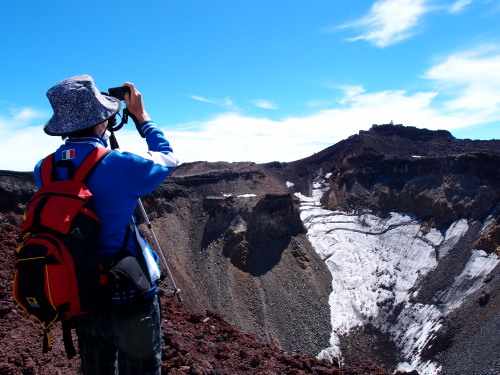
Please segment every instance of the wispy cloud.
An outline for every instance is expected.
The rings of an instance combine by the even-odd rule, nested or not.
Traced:
[[[408,38],[416,33],[421,19],[424,14],[431,9],[427,6],[428,0],[378,0],[372,6],[368,14],[361,18],[350,23],[342,25],[341,28],[347,28],[362,29],[362,35],[347,39],[351,41],[365,40],[379,47],[386,47],[400,41]]]
[[[433,103],[438,94],[432,91],[412,93],[402,90],[391,90],[369,93],[359,86],[357,90],[349,91],[329,109],[320,110],[309,116],[286,118],[280,121],[244,116],[238,113],[230,113],[222,114],[209,121],[197,123],[196,131],[175,130],[167,133],[181,161],[185,162],[198,160],[215,161],[248,161],[261,162],[297,160],[311,155],[351,135],[370,128],[372,124],[397,123],[436,130],[441,129],[456,129],[469,125],[465,120],[448,113],[442,113],[438,108],[434,108]],[[175,129],[186,129],[187,127],[179,126]],[[193,129],[192,122],[189,127]]]
[[[344,97],[340,102],[340,103],[344,103],[354,97],[358,96],[364,92],[365,92],[365,90],[362,86],[356,85],[339,85],[336,87],[344,92]]]
[[[4,132],[1,136],[0,145],[0,151],[2,156],[0,159],[0,169],[4,170],[27,171],[31,171],[37,162],[43,157],[53,152],[61,143],[61,137],[49,137],[43,131],[43,125],[27,127],[22,129],[17,128],[13,128],[9,131]],[[14,126],[12,122],[10,127]]]
[[[369,129],[372,125],[392,122],[412,126],[453,131],[481,124],[494,124],[500,122],[500,46],[489,45],[455,53],[445,57],[421,76],[433,86],[432,90],[413,92],[402,90],[389,90],[369,92],[362,86],[337,85],[331,87],[342,91],[342,97],[318,103],[329,108],[320,110],[309,116],[286,118],[281,121],[243,116],[237,113],[222,114],[209,121],[197,124],[198,129],[195,133],[180,131],[171,134],[173,143],[178,144],[180,158],[185,161],[202,160],[215,161],[219,160],[267,162],[275,160],[290,161],[306,157],[359,131]],[[208,147],[214,151],[209,155],[205,154]],[[183,156],[183,149],[190,150]],[[492,137],[499,138],[497,132]]]
[[[463,10],[465,7],[473,2],[473,0],[456,0],[449,8],[449,13],[457,13]]]
[[[230,97],[227,97],[222,100],[222,107],[227,109],[234,110],[238,110],[240,109],[233,101]]]
[[[259,108],[276,110],[278,108],[277,104],[274,103],[268,100],[262,99],[251,99],[250,102],[255,106]]]
[[[5,122],[6,120],[24,124],[35,119],[46,116],[48,115],[38,110],[32,108],[26,107],[24,108],[12,108],[6,109],[9,117],[1,116]]]
[[[325,85],[325,87],[332,89],[341,90],[343,94],[342,98],[332,99],[334,98],[326,99],[322,99],[312,100],[307,103],[307,106],[312,107],[330,107],[334,106],[339,103],[344,105],[349,99],[361,94],[366,91],[362,86],[356,85],[349,85],[329,84]]]
[[[480,116],[484,122],[497,121],[500,116],[500,45],[486,45],[453,54],[443,59],[443,61],[426,72],[422,77],[434,81],[435,87],[446,98],[445,109],[461,116],[473,116],[477,121]]]
[[[413,93],[402,90],[388,90],[368,93],[362,86],[343,86],[343,96],[327,109],[318,110],[309,116],[289,117],[279,121],[269,119],[246,116],[234,111],[221,114],[207,121],[182,124],[164,129],[175,151],[181,162],[200,161],[250,161],[254,162],[293,161],[309,156],[349,136],[370,128],[372,124],[397,123],[436,130],[440,129],[453,130],[476,124],[484,120],[483,115],[473,111],[468,116],[457,116],[457,111],[448,105],[454,101],[453,97],[441,107],[436,105],[437,91],[424,91]],[[0,169],[30,170],[40,157],[52,151],[60,142],[60,138],[43,136],[42,126],[11,132],[7,138],[0,139],[0,147],[3,153],[18,155],[20,149],[23,155],[12,160],[0,159]],[[120,147],[135,152],[143,152],[146,146],[135,130],[123,129],[119,133]],[[439,81],[439,71],[438,66],[435,71],[429,70],[427,78]],[[488,119],[500,121],[500,113]],[[500,97],[500,90],[497,86],[496,98]]]
[[[6,137],[14,131],[22,129],[30,124],[33,121],[45,117],[46,117],[48,121],[48,115],[40,111],[30,108],[11,108],[6,110],[7,114],[5,115],[0,114],[0,137]]]
[[[215,104],[215,101],[214,100],[205,98],[200,96],[192,95],[191,96],[192,99],[204,102]]]
[[[354,21],[338,26],[329,27],[322,30],[328,32],[332,32],[341,29],[351,29],[360,30],[362,34],[346,39],[349,41],[365,40],[379,47],[386,47],[409,38],[417,33],[421,30],[421,21],[426,14],[433,11],[455,14],[463,11],[476,0],[455,0],[450,3],[445,4],[430,0],[377,0],[366,15]],[[484,0],[484,2],[489,2],[489,0]]]
[[[213,104],[222,108],[227,109],[234,110],[238,110],[240,109],[233,101],[230,97],[226,97],[222,99],[205,98],[205,97],[195,95],[191,95],[190,97],[195,100],[196,100],[208,103]]]

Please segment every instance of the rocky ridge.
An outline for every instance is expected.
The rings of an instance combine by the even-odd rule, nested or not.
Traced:
[[[330,336],[328,298],[331,288],[331,275],[309,242],[299,215],[299,203],[294,193],[311,194],[314,182],[328,174],[329,190],[323,194],[322,205],[329,209],[355,213],[368,211],[383,217],[392,211],[410,212],[428,226],[444,230],[457,219],[466,218],[476,230],[456,253],[460,254],[476,247],[499,254],[499,159],[500,141],[457,140],[445,131],[432,131],[393,125],[381,125],[351,137],[308,158],[289,163],[191,163],[182,165],[155,192],[142,199],[177,283],[182,288],[183,306],[163,296],[167,324],[174,324],[178,316],[180,326],[166,327],[166,362],[179,347],[190,358],[177,361],[166,373],[205,373],[275,373],[323,373],[316,369],[312,372],[305,365],[284,367],[275,367],[266,359],[287,355],[313,357],[327,345]],[[427,355],[446,364],[443,374],[472,373],[477,362],[454,371],[452,358],[475,342],[470,333],[485,327],[483,338],[493,338],[487,329],[499,315],[498,274],[497,268],[490,276],[486,295],[472,296],[463,310],[451,318]],[[192,323],[194,332],[208,321],[232,325],[231,343],[244,342],[244,337],[258,339],[260,356],[265,359],[256,368],[246,361],[253,357],[232,352],[233,362],[217,356],[217,350],[205,354],[183,345],[200,340],[204,344],[226,348],[229,336],[192,336],[188,328]],[[0,178],[0,197],[1,227],[15,232],[21,221],[19,203],[25,202],[34,190],[31,174],[2,172]],[[379,364],[393,363],[398,354],[389,341],[377,339],[378,333],[366,327],[343,339],[347,364],[355,365],[366,359],[376,360]],[[11,307],[8,288],[1,291],[3,322],[11,322],[24,314]],[[19,349],[9,350],[14,340],[23,340],[10,329],[3,333],[0,358],[11,358]],[[490,348],[476,354],[476,361],[488,361],[488,357],[500,354],[498,340],[488,340]],[[436,272],[430,280],[426,299],[432,300],[441,276]],[[4,254],[15,248],[15,239],[2,232]],[[8,284],[12,263],[5,259],[2,268],[2,285]],[[357,367],[352,373],[384,373],[380,366]],[[345,369],[319,362],[308,367],[326,367],[325,373],[340,373]],[[185,337],[184,344],[168,345],[168,332],[179,332],[178,338]],[[26,359],[3,360],[39,370],[45,365],[34,365]],[[55,356],[60,373],[73,373],[75,364],[66,369],[63,358]],[[209,364],[193,366],[197,358],[206,358]],[[382,342],[384,346],[377,352],[371,349]],[[475,322],[468,321],[467,316],[475,316]],[[384,351],[393,359],[380,355]],[[236,364],[247,367],[236,370]]]

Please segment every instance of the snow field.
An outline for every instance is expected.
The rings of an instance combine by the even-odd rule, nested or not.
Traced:
[[[474,250],[469,261],[461,274],[456,277],[452,286],[443,292],[440,306],[410,302],[412,297],[418,295],[419,281],[430,272],[468,230],[467,220],[460,220],[451,225],[444,235],[436,229],[423,230],[421,224],[409,214],[393,213],[383,219],[366,213],[358,215],[322,209],[319,202],[328,185],[320,180],[314,183],[311,197],[296,193],[301,202],[301,218],[307,230],[308,239],[325,262],[332,274],[332,292],[329,298],[332,329],[330,345],[317,356],[328,359],[333,357],[342,358],[339,346],[339,336],[346,333],[353,328],[369,322],[382,331],[389,334],[403,353],[407,362],[400,364],[400,368],[413,368],[423,375],[439,374],[440,366],[430,361],[422,362],[420,353],[440,327],[442,317],[461,305],[467,296],[479,288],[487,275],[500,261],[493,255],[480,250]],[[403,306],[395,321],[388,324],[389,318],[397,305]]]

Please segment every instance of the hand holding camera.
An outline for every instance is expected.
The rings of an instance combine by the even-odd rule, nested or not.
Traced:
[[[141,123],[144,121],[150,120],[150,117],[145,110],[144,104],[142,98],[142,96],[132,83],[126,82],[123,86],[119,87],[110,88],[108,91],[110,96],[112,96],[122,101],[125,101],[129,112]]]
[[[145,121],[150,120],[150,116],[148,114],[145,110],[144,104],[142,99],[142,95],[137,90],[132,83],[126,82],[123,87],[129,87],[129,92],[124,94],[124,98],[128,109],[131,114],[141,123]]]
[[[125,93],[131,94],[130,93],[130,87],[126,86],[122,86],[118,87],[108,88],[108,95],[116,98],[121,101],[125,101]]]
[[[146,111],[142,98],[142,96],[132,83],[126,82],[123,86],[119,87],[110,88],[108,91],[110,96],[112,96],[122,101],[125,101],[127,107],[126,110],[130,116],[134,121],[137,128],[142,137],[144,137],[140,125],[145,121],[150,120],[150,117]]]

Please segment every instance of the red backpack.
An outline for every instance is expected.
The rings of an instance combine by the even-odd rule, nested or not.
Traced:
[[[75,316],[95,310],[109,294],[106,273],[100,263],[97,246],[99,240],[100,222],[92,209],[92,194],[84,182],[95,167],[110,151],[102,147],[96,147],[86,158],[78,169],[74,170],[71,163],[67,165],[70,179],[57,181],[54,165],[54,153],[44,159],[41,165],[41,176],[42,186],[31,198],[25,211],[25,221],[20,234],[21,243],[16,252],[13,293],[14,299],[21,308],[35,316],[42,326],[44,333],[43,353],[52,348],[49,329],[56,321],[63,321],[64,341],[68,357],[74,356],[74,348],[67,346],[71,332],[64,329],[64,322]]]

